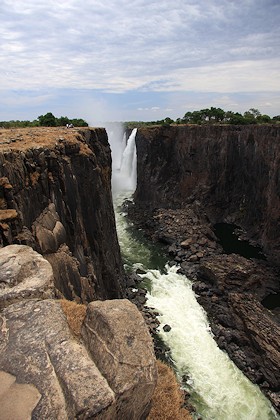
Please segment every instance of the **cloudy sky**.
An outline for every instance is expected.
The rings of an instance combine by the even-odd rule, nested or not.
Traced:
[[[243,112],[253,107],[270,116],[280,115],[280,0],[275,0],[63,0],[0,0],[0,120],[21,119],[33,119],[49,111],[58,116],[83,117],[91,124],[102,121],[153,120],[168,117],[174,118],[181,117],[188,111],[214,106],[229,110]]]

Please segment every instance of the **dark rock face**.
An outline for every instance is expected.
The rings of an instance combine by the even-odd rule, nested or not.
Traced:
[[[0,246],[16,243],[29,245],[42,254],[52,263],[55,275],[55,287],[69,299],[88,301],[95,299],[117,298],[123,296],[124,282],[124,275],[116,232],[111,193],[111,156],[106,131],[102,129],[91,129],[73,130],[71,139],[67,138],[68,132],[63,134],[63,129],[45,129],[49,136],[49,141],[42,142],[43,131],[39,133],[35,146],[31,141],[36,132],[31,130],[29,136],[31,146],[19,142],[18,150],[15,143],[12,149],[0,147]]]
[[[280,363],[279,308],[269,311],[260,303],[269,295],[279,293],[280,231],[279,215],[280,181],[279,175],[280,151],[280,128],[275,126],[182,126],[139,128],[136,138],[138,167],[138,178],[134,209],[130,209],[129,214],[151,239],[165,244],[173,264],[179,264],[181,273],[194,280],[193,287],[199,301],[207,311],[215,338],[219,346],[226,351],[239,368],[255,383],[259,385],[280,413]],[[213,225],[219,222],[234,223],[243,228],[243,236],[262,246],[267,260],[248,260],[236,254],[225,255],[214,233]]]
[[[199,296],[198,300],[209,313],[215,338],[219,346],[226,351],[239,368],[254,382],[258,384],[270,398],[278,410],[280,410],[280,330],[278,314],[264,308],[260,302],[268,290],[276,290],[280,271],[263,262],[247,260],[240,256],[232,254],[227,256],[219,255],[209,257],[201,262],[198,273],[199,282],[193,284],[193,288]]]
[[[136,140],[138,159],[138,182],[135,197],[136,204],[152,207],[159,207],[177,208],[197,200],[207,208],[207,212],[213,222],[226,221],[234,222],[249,231],[252,237],[257,238],[264,248],[271,256],[280,261],[279,245],[280,241],[280,225],[279,221],[280,201],[280,128],[276,126],[173,126],[138,129]]]

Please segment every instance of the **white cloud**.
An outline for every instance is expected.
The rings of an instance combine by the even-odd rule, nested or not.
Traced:
[[[46,2],[42,0],[2,0],[0,7],[0,88],[5,90],[18,89],[96,89],[111,93],[122,93],[132,91],[159,92],[194,91],[203,92],[242,92],[279,91],[280,43],[280,29],[279,24],[280,4],[272,0],[208,0],[179,0],[171,5],[169,1],[127,0],[50,0]]]

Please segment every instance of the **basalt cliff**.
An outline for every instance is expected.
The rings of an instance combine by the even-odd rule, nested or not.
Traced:
[[[0,130],[0,391],[1,419],[120,419],[144,419],[148,416],[152,395],[156,384],[157,372],[152,340],[142,316],[134,304],[123,298],[126,282],[117,238],[111,192],[111,154],[105,129],[90,129],[37,128],[16,130]]]
[[[36,128],[38,129],[0,130],[0,244],[3,246],[14,243],[28,245],[46,257],[53,267],[56,288],[65,298],[86,302],[97,298],[101,299],[121,297],[124,289],[124,275],[117,238],[111,194],[111,154],[105,129],[90,129]]]
[[[226,351],[241,370],[254,382],[258,384],[280,412],[280,343],[279,308],[280,221],[280,128],[276,126],[228,126],[208,125],[200,126],[199,125],[139,128],[136,138],[137,156],[137,187],[134,197],[134,205],[129,208],[130,215],[149,237],[165,244],[172,264],[178,264],[181,272],[194,281],[193,287],[201,304],[207,310],[214,335],[219,346]],[[225,254],[215,233],[216,223],[234,223],[238,228],[239,239],[248,239],[252,245],[261,245],[264,259],[248,259],[236,254]],[[269,308],[264,305],[265,299],[273,296],[275,304]]]
[[[138,167],[138,185],[135,195],[135,201],[149,206],[177,208],[196,200],[207,209],[207,215],[211,216],[211,222],[227,221],[234,222],[242,226],[249,232],[251,237],[257,238],[269,255],[280,262],[280,225],[279,221],[280,203],[280,131],[278,126],[181,126],[165,128],[158,127],[147,129],[138,130],[137,139]]]

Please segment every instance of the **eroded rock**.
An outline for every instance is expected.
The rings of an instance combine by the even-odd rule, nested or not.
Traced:
[[[29,420],[31,417],[33,409],[35,408],[41,397],[41,395],[38,391],[37,388],[30,384],[22,384],[16,383],[16,377],[7,373],[3,371],[0,371],[0,395],[1,417],[2,420]]]
[[[32,412],[32,418],[37,419],[49,418],[56,419],[92,418],[102,414],[106,418],[114,418],[114,409],[115,399],[114,394],[88,354],[83,346],[76,341],[69,330],[64,314],[58,301],[50,300],[33,300],[31,301],[24,301],[10,306],[2,311],[1,316],[0,369],[15,376],[18,383],[28,383],[34,385],[41,395],[40,400]]]
[[[116,394],[117,404],[118,418],[137,419],[145,416],[148,411],[151,398],[155,387],[156,369],[156,363],[154,355],[152,339],[149,334],[143,318],[139,312],[133,304],[126,300],[114,300],[105,302],[97,301],[89,304],[86,317],[82,331],[82,336],[89,351],[96,363],[99,369],[105,376],[109,384]]]
[[[4,420],[51,419],[73,420],[78,419],[133,419],[137,420],[145,417],[149,410],[151,398],[156,382],[157,373],[152,341],[142,317],[135,305],[126,300],[119,300],[90,303],[82,330],[85,343],[76,340],[80,335],[80,325],[75,333],[70,329],[60,301],[46,298],[53,294],[53,278],[51,265],[40,255],[27,246],[11,245],[0,250],[0,284],[2,288],[1,302],[4,307],[0,313],[0,418]],[[64,310],[71,310],[70,320],[78,305],[64,305]],[[81,315],[77,311],[76,318]]]
[[[279,391],[280,381],[280,328],[277,314],[263,307],[261,300],[270,291],[279,289],[279,274],[277,269],[260,260],[249,260],[234,254],[229,255],[218,255],[210,257],[201,263],[198,275],[204,282],[195,284],[194,289],[200,296],[198,300],[208,312],[216,340],[219,346],[226,351],[239,368],[255,383],[257,383],[272,402],[278,411],[280,411],[280,395]]]
[[[34,251],[30,247],[23,245],[10,245],[0,249],[0,309],[13,303],[25,299],[31,299],[38,298],[43,299],[53,297],[54,293],[53,272],[50,265],[41,255]]]
[[[66,242],[66,232],[64,227],[60,220],[58,215],[55,209],[55,206],[52,202],[36,220],[33,225],[34,235],[39,244],[40,248],[40,252],[43,254],[51,253],[55,253],[62,244]]]

